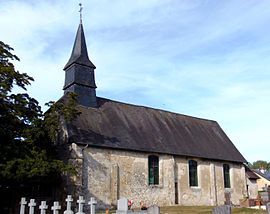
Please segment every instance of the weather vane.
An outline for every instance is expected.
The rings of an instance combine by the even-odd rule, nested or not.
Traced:
[[[82,23],[82,12],[83,6],[82,8],[82,3],[79,3],[80,9],[79,8],[80,18],[80,23]]]

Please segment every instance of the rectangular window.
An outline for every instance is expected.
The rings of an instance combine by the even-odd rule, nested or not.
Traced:
[[[159,158],[156,156],[151,155],[151,156],[148,157],[148,162],[149,178],[149,185],[158,185],[159,183]]]
[[[197,162],[193,160],[189,160],[189,182],[190,186],[198,186],[198,182],[197,167]]]
[[[230,168],[228,164],[223,164],[223,168],[224,182],[224,186],[225,188],[229,188],[231,187],[230,182]]]
[[[175,182],[175,204],[178,204],[178,182]]]

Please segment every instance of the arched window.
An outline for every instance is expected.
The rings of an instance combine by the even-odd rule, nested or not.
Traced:
[[[230,168],[228,164],[223,164],[223,168],[224,182],[224,186],[225,188],[229,188],[231,187],[230,182]]]
[[[189,166],[189,185],[192,186],[198,186],[198,182],[197,169],[197,162],[193,160],[189,160],[188,162]]]
[[[158,185],[159,183],[159,157],[157,156],[152,155],[148,157],[148,162],[149,178],[149,185]]]

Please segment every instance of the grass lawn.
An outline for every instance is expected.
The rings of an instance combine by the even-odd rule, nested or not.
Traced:
[[[211,206],[169,206],[167,207],[161,207],[160,209],[160,213],[163,214],[212,214],[212,211],[213,207]],[[259,210],[248,208],[233,208],[232,213],[233,214],[266,214],[266,211],[264,210]],[[105,211],[101,212],[96,212],[96,214],[105,214]],[[110,210],[109,214],[110,213],[115,213],[115,210]],[[134,211],[138,211],[140,209],[136,209],[135,207]]]
[[[235,213],[240,214],[252,213],[259,214],[266,214],[266,211],[264,210],[258,210],[247,208],[234,208],[233,210],[233,214]]]
[[[171,206],[167,207],[161,207],[161,214],[207,214],[212,213],[212,211],[213,207],[209,206]],[[232,213],[235,214],[247,214],[251,213],[258,214],[266,214],[266,211],[264,210],[256,210],[248,208],[233,208]]]

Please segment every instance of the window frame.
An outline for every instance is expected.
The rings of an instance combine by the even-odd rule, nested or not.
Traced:
[[[231,188],[230,173],[230,165],[228,164],[223,164],[223,172],[224,184],[224,188]]]
[[[194,160],[189,160],[188,163],[189,180],[189,186],[192,187],[198,187],[198,162]]]
[[[155,155],[149,155],[148,158],[148,185],[159,185],[159,157]]]

